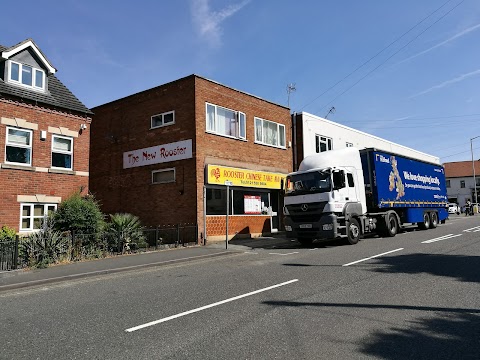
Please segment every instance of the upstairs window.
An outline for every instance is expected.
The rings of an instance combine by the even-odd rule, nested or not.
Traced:
[[[207,121],[206,128],[207,132],[215,133],[215,134],[242,139],[246,139],[246,118],[244,113],[228,109],[215,105],[207,103],[206,105]]]
[[[285,126],[277,123],[259,118],[255,118],[255,142],[260,144],[269,145],[277,147],[285,148],[286,139],[285,138]]]
[[[316,135],[316,153],[332,150],[333,146],[333,142],[332,139],[324,136],[318,135]]]
[[[346,143],[346,147],[353,147],[353,143],[347,142]]]
[[[27,130],[7,127],[6,148],[6,154],[5,158],[7,163],[19,164],[24,165],[31,165],[32,141],[32,130]]]
[[[446,187],[449,188],[451,187],[450,182],[450,180],[446,180]]]
[[[465,188],[465,181],[463,180],[460,181],[460,186],[461,188]]]
[[[11,61],[9,61],[9,82],[19,84],[23,86],[30,87],[37,90],[45,90],[45,74],[43,70],[34,68],[31,66]]]
[[[175,122],[175,115],[174,111],[169,111],[171,112],[167,112],[155,115],[151,117],[151,129],[165,126],[174,124]]]
[[[73,140],[72,138],[53,135],[52,138],[52,167],[65,169],[72,170],[73,146]]]

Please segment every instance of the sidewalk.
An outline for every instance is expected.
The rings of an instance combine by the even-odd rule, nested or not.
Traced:
[[[109,258],[78,262],[52,266],[44,269],[18,270],[0,272],[0,292],[10,290],[59,282],[92,276],[96,276],[157,266],[161,266],[221,256],[229,256],[255,248],[270,248],[280,246],[289,241],[283,235],[253,239],[230,240],[227,251],[225,247],[225,242],[209,244],[202,246],[186,247],[113,257]]]

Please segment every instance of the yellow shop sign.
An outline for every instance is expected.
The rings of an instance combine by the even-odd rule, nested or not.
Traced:
[[[257,171],[213,165],[207,165],[207,183],[210,184],[224,185],[226,181],[232,182],[232,186],[263,188],[274,189],[281,189],[281,183],[285,178],[286,174]]]

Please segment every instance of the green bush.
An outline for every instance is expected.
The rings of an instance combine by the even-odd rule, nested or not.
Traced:
[[[147,246],[146,239],[143,233],[143,227],[142,227],[138,217],[128,213],[117,213],[110,216],[110,221],[107,225],[105,230],[108,235],[110,249],[112,248],[122,252],[122,253],[141,248],[145,248]]]
[[[16,234],[15,230],[4,225],[0,230],[0,241],[10,241],[15,240],[16,236]]]
[[[104,226],[104,216],[97,201],[90,195],[83,197],[78,193],[76,193],[63,201],[59,206],[53,216],[55,224],[55,229],[61,231],[73,231],[77,234],[96,234],[101,232]]]

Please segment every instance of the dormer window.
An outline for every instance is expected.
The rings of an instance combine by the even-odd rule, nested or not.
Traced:
[[[45,90],[45,74],[43,70],[35,68],[31,66],[19,63],[13,61],[9,61],[9,82],[32,88],[36,90]]]

